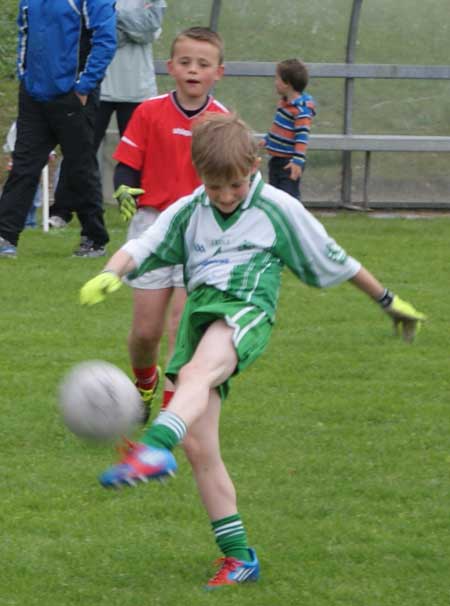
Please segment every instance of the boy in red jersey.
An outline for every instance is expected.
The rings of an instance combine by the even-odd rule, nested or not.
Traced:
[[[175,81],[175,90],[143,102],[135,111],[113,156],[118,162],[114,176],[115,194],[124,220],[131,219],[127,239],[136,238],[156,220],[161,211],[201,184],[191,160],[191,130],[193,122],[206,112],[227,112],[208,92],[223,75],[223,41],[217,33],[206,27],[193,27],[178,34],[172,44],[168,71]],[[145,406],[144,422],[148,418],[159,375],[157,364],[160,340],[163,333],[167,310],[171,304],[168,320],[168,342],[169,356],[173,349],[177,328],[186,297],[184,288],[182,266],[160,268],[127,283],[133,288],[133,318],[128,340],[130,359],[138,388]],[[173,385],[166,380],[163,398],[163,406],[169,402],[174,389]]]

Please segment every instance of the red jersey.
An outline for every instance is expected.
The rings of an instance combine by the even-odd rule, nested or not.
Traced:
[[[191,155],[192,122],[206,112],[227,113],[228,109],[211,97],[202,111],[191,117],[186,116],[176,102],[172,92],[143,101],[135,110],[113,155],[114,159],[141,172],[141,188],[145,190],[145,194],[141,195],[138,202],[138,206],[150,206],[162,211],[181,197],[189,194],[201,183],[192,163]]]

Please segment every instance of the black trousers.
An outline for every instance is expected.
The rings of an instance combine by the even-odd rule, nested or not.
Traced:
[[[126,128],[128,122],[134,110],[140,103],[122,102],[105,102],[101,101],[99,107],[96,108],[94,119],[94,147],[96,154],[98,150],[107,130],[112,114],[116,111],[117,122],[119,130],[120,136],[122,136]],[[65,177],[64,165],[63,161],[61,174],[55,194],[55,201],[51,209],[51,215],[60,217],[68,223],[72,218],[73,212],[77,207],[77,192],[73,191],[70,186]],[[99,183],[99,189],[95,197],[97,199],[102,200],[103,195],[100,180]],[[89,237],[83,228],[81,234]]]
[[[95,134],[94,139],[96,150],[98,150],[107,130],[112,115],[115,111],[119,133],[121,137],[124,133],[127,125],[134,111],[139,104],[136,102],[114,102],[100,101],[100,105],[96,115],[95,126]]]
[[[13,166],[4,187],[0,202],[0,235],[16,246],[22,230],[38,184],[41,172],[48,160],[49,153],[59,144],[64,158],[61,170],[63,179],[74,193],[74,208],[82,226],[82,233],[99,246],[106,244],[109,239],[103,218],[102,200],[97,197],[101,187],[98,166],[94,145],[94,123],[98,100],[98,90],[89,95],[86,106],[82,106],[74,91],[48,102],[37,101],[28,95],[23,84],[19,90],[19,108],[17,122],[17,135],[13,158]]]
[[[290,171],[285,169],[290,160],[289,158],[271,156],[268,163],[269,177],[269,183],[275,187],[284,191],[294,197],[300,200],[300,179],[294,180],[290,179]]]

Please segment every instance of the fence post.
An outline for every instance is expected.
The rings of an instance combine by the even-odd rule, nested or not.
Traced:
[[[355,51],[362,0],[354,0],[353,3],[347,39],[346,54],[346,64],[354,63]],[[352,201],[352,159],[350,151],[343,151],[342,156],[341,198],[342,205],[351,205]],[[345,78],[345,84],[344,107],[344,121],[343,130],[344,134],[352,134],[352,128],[353,97],[354,89],[354,78]]]
[[[41,175],[42,182],[42,223],[44,232],[49,232],[49,165],[47,164],[44,168]]]
[[[221,8],[221,0],[213,0],[211,9],[210,22],[210,27],[213,31],[217,31],[218,29],[218,24]]]

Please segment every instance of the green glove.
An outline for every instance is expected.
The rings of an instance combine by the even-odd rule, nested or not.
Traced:
[[[119,210],[123,220],[127,222],[133,217],[136,212],[137,208],[135,197],[145,193],[144,189],[137,188],[133,188],[123,184],[113,193],[113,198],[117,200],[119,205]]]
[[[116,273],[109,270],[106,270],[99,274],[84,284],[80,291],[80,301],[81,305],[87,305],[91,306],[103,301],[107,294],[114,292],[120,288],[123,283]]]
[[[419,332],[422,322],[426,320],[426,315],[418,311],[409,303],[404,301],[397,296],[385,290],[385,293],[380,301],[379,301],[386,313],[392,318],[394,325],[394,333],[398,336],[403,336],[404,340],[408,342],[412,342],[416,334]]]

